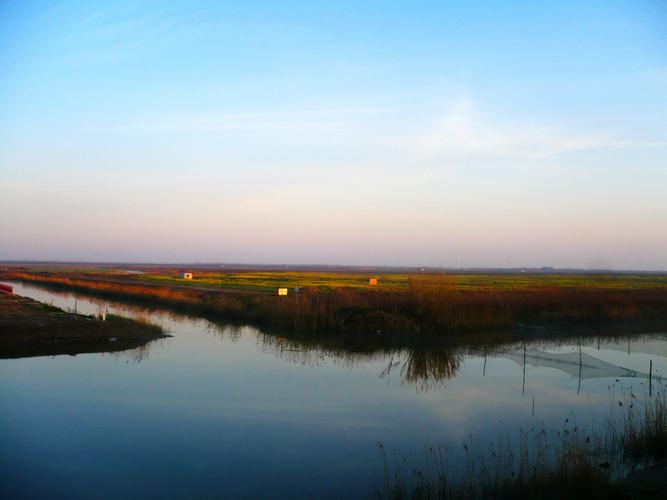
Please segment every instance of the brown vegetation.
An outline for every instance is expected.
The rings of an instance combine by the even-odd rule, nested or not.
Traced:
[[[423,462],[416,467],[398,458],[391,463],[382,444],[379,445],[384,465],[384,486],[377,496],[389,499],[441,499],[452,498],[485,499],[546,499],[577,498],[586,499],[627,498],[662,498],[667,487],[667,465],[664,460],[667,455],[667,396],[662,386],[654,397],[645,398],[643,405],[628,404],[619,406],[620,416],[612,413],[605,425],[593,430],[592,434],[581,433],[577,427],[567,426],[557,434],[559,443],[548,439],[544,429],[534,428],[528,432],[522,431],[519,447],[489,445],[490,453],[473,452],[472,439],[462,444],[465,450],[464,471],[461,480],[451,482],[448,472],[449,449],[441,445],[426,448]],[[630,472],[624,480],[615,480],[623,471]],[[402,473],[407,466],[410,473]]]
[[[337,288],[324,292],[312,287],[305,287],[286,297],[248,293],[241,291],[233,292],[166,285],[137,283],[45,273],[16,272],[6,277],[109,295],[194,309],[233,320],[259,325],[278,330],[297,332],[330,332],[412,334],[438,334],[450,332],[508,329],[518,327],[545,327],[600,326],[613,322],[667,320],[667,287],[622,289],[584,288],[546,286],[524,287],[520,289],[490,289],[460,290],[453,275],[411,276],[407,291],[384,291],[380,289]]]

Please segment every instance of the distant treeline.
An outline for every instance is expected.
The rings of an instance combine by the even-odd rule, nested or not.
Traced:
[[[181,286],[151,285],[48,273],[13,272],[5,275],[5,279],[15,279],[148,302],[179,306],[234,320],[278,330],[304,333],[311,332],[430,334],[506,329],[518,327],[539,328],[607,325],[618,322],[667,320],[667,288],[611,289],[589,288],[540,287],[505,290],[495,289],[467,291],[458,290],[455,276],[441,275],[411,276],[407,291],[362,290],[351,288],[338,288],[324,292],[315,288],[305,287],[285,297],[236,292],[194,289]]]

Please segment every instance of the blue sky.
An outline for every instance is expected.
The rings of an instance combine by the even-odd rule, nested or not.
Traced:
[[[618,2],[414,2],[75,2],[1,2],[0,9],[0,224],[0,259],[41,259],[131,261],[201,261],[455,266],[459,253],[464,266],[538,266],[667,269],[667,7],[662,1]]]

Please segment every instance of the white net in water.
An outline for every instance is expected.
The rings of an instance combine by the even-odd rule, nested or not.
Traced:
[[[640,378],[649,378],[647,374],[628,369],[596,358],[586,353],[579,352],[557,353],[535,350],[514,350],[498,354],[498,356],[511,360],[522,366],[541,367],[556,369],[567,373],[576,378],[584,379],[629,377]]]

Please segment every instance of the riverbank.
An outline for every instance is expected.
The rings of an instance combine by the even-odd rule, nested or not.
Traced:
[[[652,326],[667,322],[667,287],[656,281],[641,279],[620,288],[612,279],[587,287],[580,279],[576,285],[545,285],[539,277],[527,281],[523,276],[516,287],[483,286],[479,284],[472,288],[458,284],[456,275],[412,275],[405,290],[372,287],[344,286],[323,290],[312,285],[290,290],[288,296],[241,290],[219,289],[190,284],[175,285],[172,279],[165,283],[140,281],[131,276],[115,275],[111,276],[82,272],[37,272],[10,270],[1,275],[3,279],[18,280],[108,296],[170,306],[216,316],[229,321],[250,324],[278,332],[288,331],[292,334],[331,333],[382,335],[387,338],[399,336],[428,337],[464,332],[513,330],[521,329],[531,335],[548,330],[571,329],[599,329],[627,324]],[[550,283],[569,282],[550,278]],[[494,276],[489,276],[486,281],[493,283]]]
[[[111,315],[101,318],[71,313],[28,298],[9,294],[0,294],[0,358],[7,358],[63,354],[76,354],[90,352],[111,352],[139,347],[152,340],[168,337],[159,326]]]

